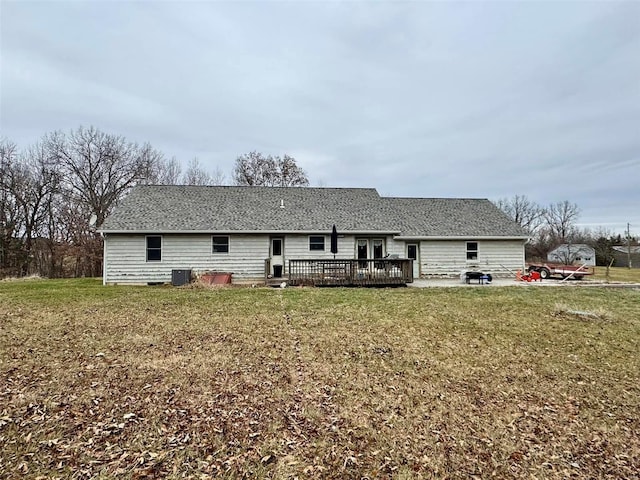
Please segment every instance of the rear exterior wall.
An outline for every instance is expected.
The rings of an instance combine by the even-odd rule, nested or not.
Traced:
[[[524,240],[480,240],[468,239],[478,243],[478,258],[474,260],[467,260],[467,240],[424,240],[420,242],[420,272],[422,277],[437,276],[453,276],[458,275],[463,271],[483,271],[497,277],[507,277],[515,275],[516,270],[525,268]]]
[[[264,261],[269,255],[269,236],[245,235],[229,235],[229,253],[212,253],[212,234],[162,234],[161,261],[146,261],[146,235],[107,234],[105,238],[104,271],[104,283],[124,283],[139,284],[161,282],[170,282],[172,269],[190,269],[194,272],[215,271],[232,272],[239,277],[260,278],[264,273]]]
[[[104,283],[140,284],[170,282],[173,269],[189,269],[196,273],[207,271],[232,272],[234,280],[261,280],[264,276],[265,261],[270,255],[270,234],[229,234],[229,253],[212,253],[212,234],[162,234],[161,261],[146,261],[146,235],[136,234],[106,234],[104,254]],[[420,253],[420,273],[422,277],[458,275],[462,270],[482,270],[497,276],[513,275],[516,270],[524,267],[524,246],[521,240],[478,240],[478,260],[469,262],[466,257],[466,241],[456,240],[423,240],[409,243],[419,243]],[[325,236],[325,251],[309,251],[309,234],[288,234],[284,236],[284,254],[285,276],[289,259],[330,259],[334,256],[330,251],[330,235]],[[356,258],[355,240],[362,236],[342,235],[339,239],[337,258]],[[385,252],[406,259],[406,242],[394,240],[392,236],[380,237],[385,239]]]

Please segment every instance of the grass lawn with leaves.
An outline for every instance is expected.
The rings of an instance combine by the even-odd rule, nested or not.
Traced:
[[[5,478],[319,478],[570,478],[638,478],[640,456],[640,290],[596,288],[479,288],[381,289],[104,287],[96,280],[35,280],[0,283],[0,477]]]

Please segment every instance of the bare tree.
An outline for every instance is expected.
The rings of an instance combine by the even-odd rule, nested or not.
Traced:
[[[533,234],[542,224],[544,220],[545,209],[531,200],[525,195],[516,195],[513,197],[500,199],[494,203],[496,206],[511,218],[519,225],[528,232]]]
[[[11,260],[16,250],[16,242],[17,232],[21,223],[20,212],[15,198],[13,184],[13,172],[18,159],[17,146],[5,138],[0,141],[0,170],[2,173],[0,176],[0,278],[4,274],[14,274],[12,268],[16,264]]]
[[[525,255],[528,260],[546,261],[549,252],[558,245],[555,238],[551,233],[550,229],[545,225],[543,225],[536,230],[529,242],[525,246]]]
[[[104,133],[92,127],[86,128],[81,127],[67,136],[60,132],[49,135],[47,141],[54,157],[60,164],[67,180],[65,185],[73,199],[87,206],[91,212],[97,216],[96,226],[100,227],[111,210],[130,188],[138,182],[145,180],[162,155],[147,144],[141,146],[126,141],[123,137]]]
[[[82,217],[76,215],[68,217],[74,220],[66,227],[75,230],[69,237],[73,239],[74,256],[82,263],[76,270],[76,275],[96,276],[100,274],[102,266],[102,240],[96,231],[124,195],[137,183],[146,181],[161,162],[162,154],[155,150],[148,144],[140,145],[126,141],[123,137],[102,132],[93,127],[86,128],[81,127],[67,135],[59,131],[46,136],[45,141],[53,159],[59,164],[64,177],[62,185],[65,203],[72,206]],[[96,215],[95,227],[89,225],[89,217]]]
[[[174,157],[168,160],[161,157],[150,165],[150,170],[147,174],[144,182],[148,184],[167,185],[223,185],[225,180],[225,176],[221,169],[217,166],[213,172],[208,172],[201,164],[198,158],[193,158],[188,165],[186,171],[182,172],[182,168],[180,162]]]
[[[236,160],[233,175],[233,180],[236,185],[247,186],[279,186],[283,187],[302,186],[310,185],[308,179],[304,170],[298,167],[294,158],[286,155],[282,158],[278,157],[266,156],[254,151],[240,156]]]
[[[308,186],[309,182],[304,170],[297,166],[295,159],[285,154],[283,158],[275,157],[275,160],[277,168],[277,182],[276,186],[286,187],[297,186]]]
[[[128,142],[122,137],[101,132],[93,127],[80,128],[67,134],[56,132],[44,136],[41,142],[21,152],[12,142],[0,139],[0,275],[22,275],[33,272],[49,276],[73,275],[78,276],[94,276],[100,273],[102,265],[102,239],[95,230],[134,184],[143,182],[178,183],[181,165],[174,159],[166,161],[162,154],[147,144],[140,145]],[[93,214],[98,218],[94,225],[88,223]]]
[[[226,176],[222,170],[219,166],[216,166],[215,170],[213,172],[210,176],[210,185],[224,185],[226,180]]]
[[[166,159],[160,155],[149,167],[150,168],[146,175],[144,182],[148,184],[163,185],[174,185],[179,183],[181,177],[182,169],[179,161],[174,156],[170,159]]]
[[[247,186],[271,185],[275,167],[272,157],[265,157],[259,153],[254,151],[240,156],[236,159],[233,175],[233,180],[236,185]]]
[[[546,224],[552,236],[560,243],[565,242],[575,226],[575,222],[579,216],[580,210],[576,204],[566,200],[564,201],[555,203],[548,206],[545,211],[544,216]]]
[[[201,185],[205,186],[214,184],[214,177],[202,167],[198,159],[199,158],[193,158],[189,163],[187,169],[182,178],[182,184],[189,185]]]
[[[52,161],[48,150],[44,144],[40,143],[30,148],[8,167],[4,173],[4,188],[12,198],[16,214],[14,227],[12,232],[13,240],[19,240],[19,269],[18,274],[23,275],[31,273],[30,269],[34,256],[34,243],[37,238],[42,242],[47,240],[46,233],[46,227],[54,196],[58,193],[60,184],[60,173],[56,164]]]
[[[574,243],[581,242],[580,238],[581,234],[575,226],[580,211],[577,205],[566,200],[549,205],[547,208],[542,209],[541,223],[535,229],[531,240],[526,246],[526,255],[528,259],[533,259],[545,261],[550,251],[563,244]]]

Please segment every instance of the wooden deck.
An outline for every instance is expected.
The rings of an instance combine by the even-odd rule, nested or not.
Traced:
[[[295,286],[299,285],[322,286],[398,286],[413,282],[413,260],[407,259],[385,259],[369,259],[363,260],[351,259],[289,260],[288,267],[288,284]]]

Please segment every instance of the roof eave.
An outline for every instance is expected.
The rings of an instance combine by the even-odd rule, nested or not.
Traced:
[[[330,229],[314,230],[310,229],[300,230],[237,230],[219,229],[197,230],[179,230],[157,229],[129,230],[121,229],[99,229],[98,232],[102,234],[131,234],[135,235],[150,234],[212,234],[216,233],[235,234],[306,234],[331,235]],[[354,235],[398,235],[400,231],[376,230],[338,230],[338,235],[343,235],[347,234]]]
[[[427,235],[399,235],[394,237],[395,240],[471,240],[525,240],[523,241],[529,240],[530,236],[506,235],[467,235],[463,236]]]

